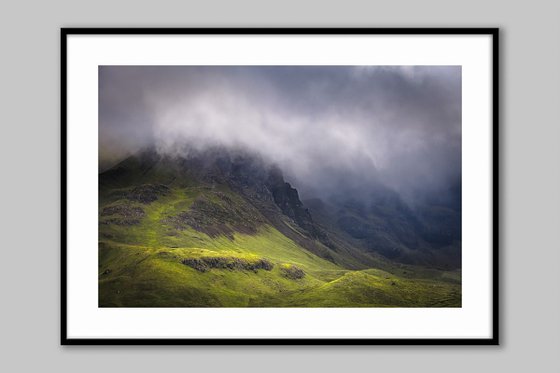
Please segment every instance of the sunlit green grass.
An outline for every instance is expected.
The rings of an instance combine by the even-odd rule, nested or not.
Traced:
[[[220,236],[212,237],[191,228],[178,229],[161,221],[187,210],[198,196],[203,195],[216,203],[221,203],[209,188],[189,185],[183,182],[155,201],[147,204],[122,199],[119,193],[127,190],[119,185],[105,193],[101,201],[100,212],[106,207],[121,204],[140,208],[145,212],[139,224],[125,225],[103,224],[110,217],[100,216],[99,270],[99,305],[103,307],[461,307],[460,272],[446,272],[407,266],[390,266],[357,271],[348,269],[321,258],[306,250],[269,225],[261,225],[256,234],[235,233],[232,237]],[[216,268],[203,272],[182,263],[182,260],[202,257],[236,258],[248,261],[265,259],[273,264],[272,269],[245,270]],[[298,267],[306,274],[301,278],[288,278],[282,268]],[[220,192],[228,194],[234,205],[246,203],[242,198],[223,187]]]

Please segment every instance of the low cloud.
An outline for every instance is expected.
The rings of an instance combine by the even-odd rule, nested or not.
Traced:
[[[104,66],[99,68],[99,108],[100,166],[105,167],[147,146],[154,146],[162,153],[183,154],[191,149],[204,149],[211,146],[220,146],[247,149],[279,165],[290,179],[307,194],[327,195],[336,191],[366,189],[381,182],[409,196],[446,191],[461,178],[461,68],[457,66],[414,66],[398,67],[336,66],[232,67],[160,66],[156,67]]]

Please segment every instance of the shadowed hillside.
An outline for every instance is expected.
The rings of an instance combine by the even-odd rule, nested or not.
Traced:
[[[285,307],[456,307],[461,305],[460,240],[456,233],[457,212],[449,207],[425,206],[416,212],[407,206],[396,193],[388,189],[373,191],[368,201],[357,201],[339,196],[328,201],[316,199],[302,203],[296,187],[285,180],[280,169],[269,165],[252,155],[215,149],[183,158],[164,157],[151,150],[129,158],[99,175],[99,304],[103,307],[178,307],[183,306],[206,307]]]

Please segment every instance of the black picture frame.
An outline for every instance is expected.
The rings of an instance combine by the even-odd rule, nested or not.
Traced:
[[[60,82],[61,96],[60,108],[61,122],[61,232],[61,263],[60,344],[65,345],[499,345],[500,328],[499,259],[499,28],[493,28],[61,28]],[[230,35],[489,35],[492,39],[492,206],[492,338],[427,338],[423,339],[385,338],[357,339],[292,338],[274,339],[265,338],[261,339],[207,339],[105,338],[69,338],[67,332],[67,200],[67,38],[71,35]]]

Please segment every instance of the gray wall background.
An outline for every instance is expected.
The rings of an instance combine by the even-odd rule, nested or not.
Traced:
[[[1,300],[1,365],[4,371],[104,372],[109,371],[160,372],[175,369],[194,370],[275,371],[349,371],[361,369],[397,372],[456,372],[521,370],[556,371],[560,368],[560,247],[557,235],[559,230],[560,152],[557,144],[560,138],[560,6],[558,1],[534,1],[526,2],[477,0],[459,1],[370,1],[348,0],[341,2],[283,0],[272,2],[257,0],[226,1],[208,0],[204,2],[162,0],[154,2],[140,0],[112,1],[4,1],[0,6],[0,93],[2,130],[0,135],[2,247],[0,272]],[[63,26],[462,26],[498,26],[502,29],[501,104],[501,251],[502,345],[497,347],[59,347],[59,213],[59,148],[59,28]]]

